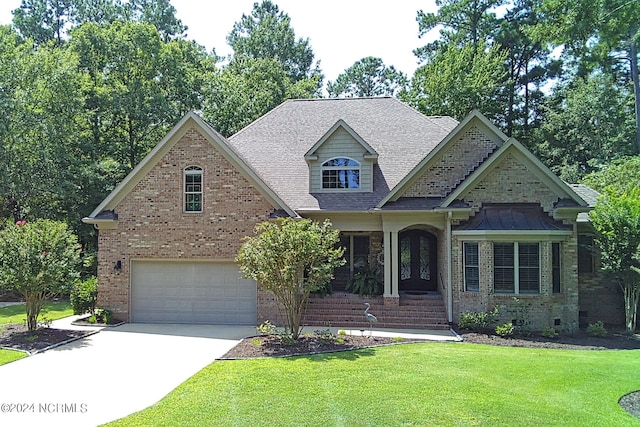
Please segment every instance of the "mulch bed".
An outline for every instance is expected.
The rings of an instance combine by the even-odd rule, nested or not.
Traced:
[[[322,339],[316,336],[302,336],[293,344],[284,343],[279,336],[271,335],[267,336],[258,336],[246,338],[224,355],[221,359],[225,360],[234,359],[245,359],[271,357],[284,357],[335,352],[353,350],[385,345],[423,341],[424,340],[408,339],[401,340],[385,337],[375,337],[351,335],[339,335],[331,339]]]
[[[26,325],[16,324],[0,325],[0,348],[16,350],[34,354],[55,346],[71,341],[79,339],[95,333],[95,331],[84,331],[66,330],[51,328],[41,328],[31,332],[28,329]]]

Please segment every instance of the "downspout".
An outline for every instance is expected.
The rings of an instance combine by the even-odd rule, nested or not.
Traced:
[[[453,308],[452,297],[453,296],[452,289],[452,263],[451,259],[452,253],[452,238],[451,234],[452,230],[451,223],[452,216],[452,212],[448,211],[446,226],[446,232],[447,236],[446,240],[447,244],[447,312],[448,320],[450,323],[453,321],[452,312]]]

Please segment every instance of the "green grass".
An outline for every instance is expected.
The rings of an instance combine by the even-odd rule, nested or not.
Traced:
[[[40,313],[40,319],[56,320],[73,315],[73,310],[69,301],[62,300],[60,301],[51,301],[46,303]],[[25,303],[1,308],[0,309],[0,324],[13,324],[18,323],[23,324],[26,320],[26,314]]]
[[[55,320],[73,315],[73,309],[68,301],[53,301],[46,303],[41,312],[40,319],[46,318],[50,320]],[[2,327],[1,325],[18,323],[23,324],[26,318],[25,304],[20,304],[7,307],[0,308],[0,330]],[[0,366],[22,358],[26,356],[24,353],[10,350],[0,350]]]
[[[342,353],[293,358],[214,362],[181,385],[154,406],[113,423],[108,426],[177,426],[184,425],[233,426],[492,426],[500,425],[517,426],[638,426],[640,421],[623,411],[617,402],[622,395],[640,388],[640,351],[578,351],[498,347],[469,344],[424,343],[401,345]]]

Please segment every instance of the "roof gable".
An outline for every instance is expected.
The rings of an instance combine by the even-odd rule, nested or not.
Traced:
[[[252,183],[255,187],[275,208],[284,210],[291,216],[297,216],[294,211],[285,204],[256,174],[229,145],[225,138],[204,121],[197,113],[191,112],[184,116],[167,134],[113,190],[87,218],[83,218],[83,222],[94,224],[104,221],[100,215],[105,211],[113,211],[128,194],[190,129],[194,128],[206,138],[208,142],[215,146],[226,159],[247,179]]]
[[[307,152],[304,157],[307,161],[318,160],[318,155],[317,153],[324,144],[331,140],[332,136],[341,130],[346,131],[357,143],[361,145],[365,152],[363,157],[366,159],[378,159],[378,153],[357,133],[342,119],[339,119]]]
[[[504,144],[453,191],[449,195],[442,203],[442,207],[448,207],[454,203],[458,199],[464,199],[464,196],[478,186],[482,181],[493,173],[502,163],[506,158],[510,156],[521,165],[525,167],[529,173],[538,178],[541,183],[545,184],[548,189],[556,195],[558,199],[569,199],[574,201],[579,207],[588,208],[588,204],[568,185],[561,180],[528,150],[514,138],[509,138]],[[533,191],[530,187],[527,191]]]
[[[475,127],[491,141],[498,148],[509,138],[494,125],[482,114],[477,110],[473,110],[431,151],[380,201],[377,207],[381,208],[387,203],[391,201],[396,201],[406,193],[408,189],[420,179],[441,158],[441,154],[445,151],[452,145],[457,143],[464,134]],[[459,167],[458,159],[452,159]],[[465,178],[461,175],[460,179]]]

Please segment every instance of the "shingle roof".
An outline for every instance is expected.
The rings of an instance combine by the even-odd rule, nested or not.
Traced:
[[[254,170],[264,182],[295,210],[364,210],[372,208],[444,138],[455,128],[457,122],[449,117],[427,117],[393,98],[352,98],[341,99],[288,100],[228,139],[230,145]],[[309,194],[309,169],[303,155],[341,118],[379,154],[378,162],[374,170],[374,193],[324,194]]]

